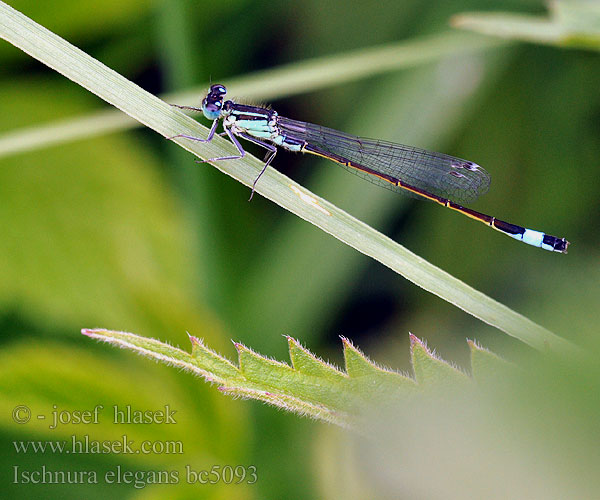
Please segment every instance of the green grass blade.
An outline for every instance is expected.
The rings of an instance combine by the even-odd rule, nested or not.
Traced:
[[[224,83],[238,94],[254,100],[272,99],[299,94],[337,85],[383,73],[412,67],[429,63],[451,55],[463,54],[503,46],[507,42],[464,33],[447,32],[416,39],[309,60],[230,79]],[[85,138],[93,137],[112,132],[127,130],[140,125],[138,121],[113,110],[106,110],[83,116],[8,132],[0,135],[0,157]],[[162,96],[168,102],[184,104],[199,103],[199,98],[206,90],[207,84],[185,91]]]
[[[454,26],[480,33],[510,39],[514,39],[543,44],[583,49],[600,50],[600,3],[587,0],[564,0],[549,3],[550,16],[546,17],[507,13],[466,13],[455,16],[451,21]]]

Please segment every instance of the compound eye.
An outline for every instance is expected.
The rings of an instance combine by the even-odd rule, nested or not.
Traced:
[[[212,93],[220,95],[225,95],[226,93],[226,87],[220,84],[216,84],[211,86],[210,91]]]

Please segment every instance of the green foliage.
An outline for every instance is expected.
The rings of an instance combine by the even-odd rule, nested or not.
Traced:
[[[464,34],[448,32],[433,36],[427,36],[412,40],[318,58],[291,65],[286,65],[227,80],[228,88],[251,100],[275,99],[292,96],[312,90],[319,90],[375,75],[423,65],[451,55],[475,53],[503,46],[505,42]],[[141,126],[140,122],[132,120],[118,111],[109,110],[69,119],[65,122],[49,123],[0,135],[0,157],[23,151],[31,151],[54,144],[61,143]],[[162,97],[165,101],[175,103],[193,103],[206,91],[207,83],[184,92],[171,93]]]
[[[474,316],[539,349],[543,347],[560,350],[574,349],[569,343],[547,330],[449,275],[325,200],[316,196],[273,169],[268,169],[262,177],[257,192],[364,254],[382,263],[424,289],[448,301]],[[145,91],[59,37],[7,6],[0,5],[0,19],[4,19],[4,38],[104,99],[131,116],[167,137],[183,134],[194,137],[203,137],[208,133],[192,120]],[[173,140],[202,159],[235,155],[234,145],[216,136],[213,141],[202,143],[180,138]],[[218,169],[249,186],[262,169],[260,162],[249,156],[238,160],[225,162],[213,162]]]
[[[360,418],[367,413],[371,414],[402,401],[423,390],[440,391],[443,386],[453,389],[471,380],[466,374],[434,355],[422,341],[411,335],[411,358],[415,379],[381,367],[370,360],[347,339],[342,337],[345,365],[343,372],[314,355],[293,338],[287,337],[291,365],[269,359],[238,343],[234,344],[238,354],[237,366],[207,347],[199,338],[190,335],[192,354],[154,339],[145,338],[131,333],[97,329],[85,329],[81,332],[87,336],[137,353],[203,377],[206,381],[219,384],[219,390],[227,394],[261,401],[297,414],[318,419],[344,427],[360,427],[366,425]],[[497,373],[499,368],[506,370],[506,362],[473,342],[469,342],[475,376],[482,374],[489,378],[491,373]]]
[[[452,21],[454,26],[485,34],[506,38],[570,48],[600,50],[600,4],[593,0],[557,0],[548,2],[549,14],[548,19],[537,16],[503,13],[466,13],[455,16]]]
[[[597,487],[597,391],[599,240],[594,209],[600,184],[596,171],[599,68],[591,52],[528,44],[448,30],[450,16],[481,7],[478,1],[430,2],[383,0],[373,9],[373,3],[322,2],[280,3],[240,0],[206,3],[181,0],[159,2],[111,1],[82,7],[79,2],[14,2],[10,5],[85,50],[79,52],[48,32],[4,14],[12,8],[1,2],[0,32],[32,54],[51,56],[51,64],[79,82],[77,86],[6,42],[0,48],[2,66],[0,130],[0,302],[2,433],[6,451],[2,467],[146,471],[150,469],[209,469],[216,464],[256,464],[260,480],[252,486],[145,485],[5,485],[4,495],[15,498],[382,498],[595,498]],[[493,187],[476,209],[567,237],[574,243],[565,258],[526,247],[428,204],[414,204],[310,159],[280,154],[275,165],[328,199],[427,259],[415,259],[344,216],[328,203],[272,171],[268,184],[280,204],[299,203],[301,215],[324,208],[349,227],[325,229],[339,237],[350,227],[373,250],[449,300],[442,301],[334,238],[256,196],[248,205],[246,187],[225,178],[162,137],[184,131],[199,136],[206,130],[130,83],[164,94],[166,102],[196,105],[209,80],[226,83],[233,97],[272,104],[283,114],[353,132],[475,159],[493,174]],[[186,359],[185,369],[233,382],[228,392],[359,429],[359,434],[252,402],[235,401],[184,373],[87,342],[77,333],[83,324],[149,333],[176,346],[185,330],[202,333],[203,341],[192,346],[192,354],[149,339],[135,339],[148,355]],[[49,415],[54,406],[69,412],[100,405],[157,409],[168,405],[177,411],[177,426],[101,424],[85,428],[69,425],[51,431],[40,419],[21,426],[10,419],[15,406],[27,403],[35,414]],[[66,439],[85,433],[96,439],[170,440],[183,443],[185,456],[14,454],[14,441]],[[569,32],[579,48],[597,48],[593,11],[553,26],[540,23],[549,45],[568,46],[571,40],[551,37]],[[415,379],[376,366],[344,339],[344,363],[327,341],[339,332],[350,337],[381,364],[407,370],[411,361]],[[319,360],[294,341],[288,340],[289,366],[256,353],[284,359],[285,343],[275,340],[287,331],[346,368],[339,370]],[[582,345],[593,359],[564,356],[572,346],[525,318],[530,318]],[[250,158],[228,171],[248,184],[263,164]],[[461,307],[540,349],[541,355],[467,315]],[[406,331],[412,331],[462,368],[443,362],[414,337],[409,350]],[[225,142],[196,152],[204,157],[232,150]],[[504,27],[523,40],[529,28],[508,20]],[[474,337],[515,364],[463,341]],[[124,132],[145,122],[161,133]],[[450,274],[496,298],[498,303],[455,281]],[[235,355],[228,338],[240,339],[235,365],[226,359]],[[121,109],[106,107],[87,88]],[[523,315],[496,307],[501,301]],[[450,271],[446,277],[426,262]]]

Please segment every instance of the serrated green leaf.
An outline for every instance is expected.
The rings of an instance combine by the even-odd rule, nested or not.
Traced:
[[[347,390],[347,375],[337,382],[328,377],[324,379],[320,377],[298,372],[290,366],[280,362],[271,360],[260,355],[240,344],[236,344],[239,355],[240,369],[246,378],[266,389],[275,392],[282,392],[287,395],[294,395],[312,403],[320,403],[328,407],[336,408],[345,411],[354,405],[354,395]]]
[[[204,345],[203,341],[190,335],[190,340],[192,343],[192,356],[197,366],[208,373],[215,374],[219,380],[239,376],[239,369],[232,363],[220,356],[215,352]]]
[[[318,358],[305,348],[296,340],[291,337],[287,336],[290,355],[292,365],[296,371],[312,376],[331,379],[340,382],[345,379],[345,375],[335,367]]]
[[[419,386],[424,386],[436,388],[446,384],[453,385],[466,382],[470,380],[467,375],[451,365],[437,357],[434,353],[430,351],[424,343],[415,336],[410,334],[412,363],[416,380]]]
[[[417,390],[417,385],[414,379],[394,371],[382,368],[369,359],[347,339],[342,337],[346,370],[354,385],[355,390],[360,394],[363,401],[371,401],[382,406],[387,405]]]
[[[133,350],[141,354],[197,374],[220,385],[220,391],[229,395],[258,400],[300,415],[308,416],[344,427],[357,427],[362,416],[378,408],[389,408],[410,395],[433,389],[464,388],[472,379],[461,371],[435,356],[422,341],[411,335],[411,352],[416,381],[397,372],[379,367],[346,339],[342,337],[346,372],[341,372],[309,352],[291,337],[287,337],[292,366],[265,357],[238,343],[234,343],[238,353],[238,367],[207,347],[195,337],[189,336],[193,346],[192,355],[154,339],[146,339],[130,333],[87,329],[81,332],[90,337]],[[489,379],[496,366],[511,367],[507,363],[491,353],[470,343],[473,353],[477,353],[477,367],[475,371]]]
[[[340,381],[345,378],[344,374],[335,367],[318,358],[295,339],[289,336],[286,336],[290,353],[290,357],[294,369],[301,373],[305,373],[314,377],[331,378]]]
[[[515,368],[510,363],[487,349],[480,346],[475,342],[471,340],[467,340],[471,355],[471,365],[472,375],[475,380],[479,381],[492,379],[503,376],[506,371]]]

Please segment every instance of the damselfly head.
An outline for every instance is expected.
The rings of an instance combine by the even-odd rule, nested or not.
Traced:
[[[202,107],[203,113],[208,120],[216,120],[221,116],[221,112],[223,105],[223,97],[226,93],[226,87],[220,84],[215,84],[211,86],[207,95],[202,102]]]

